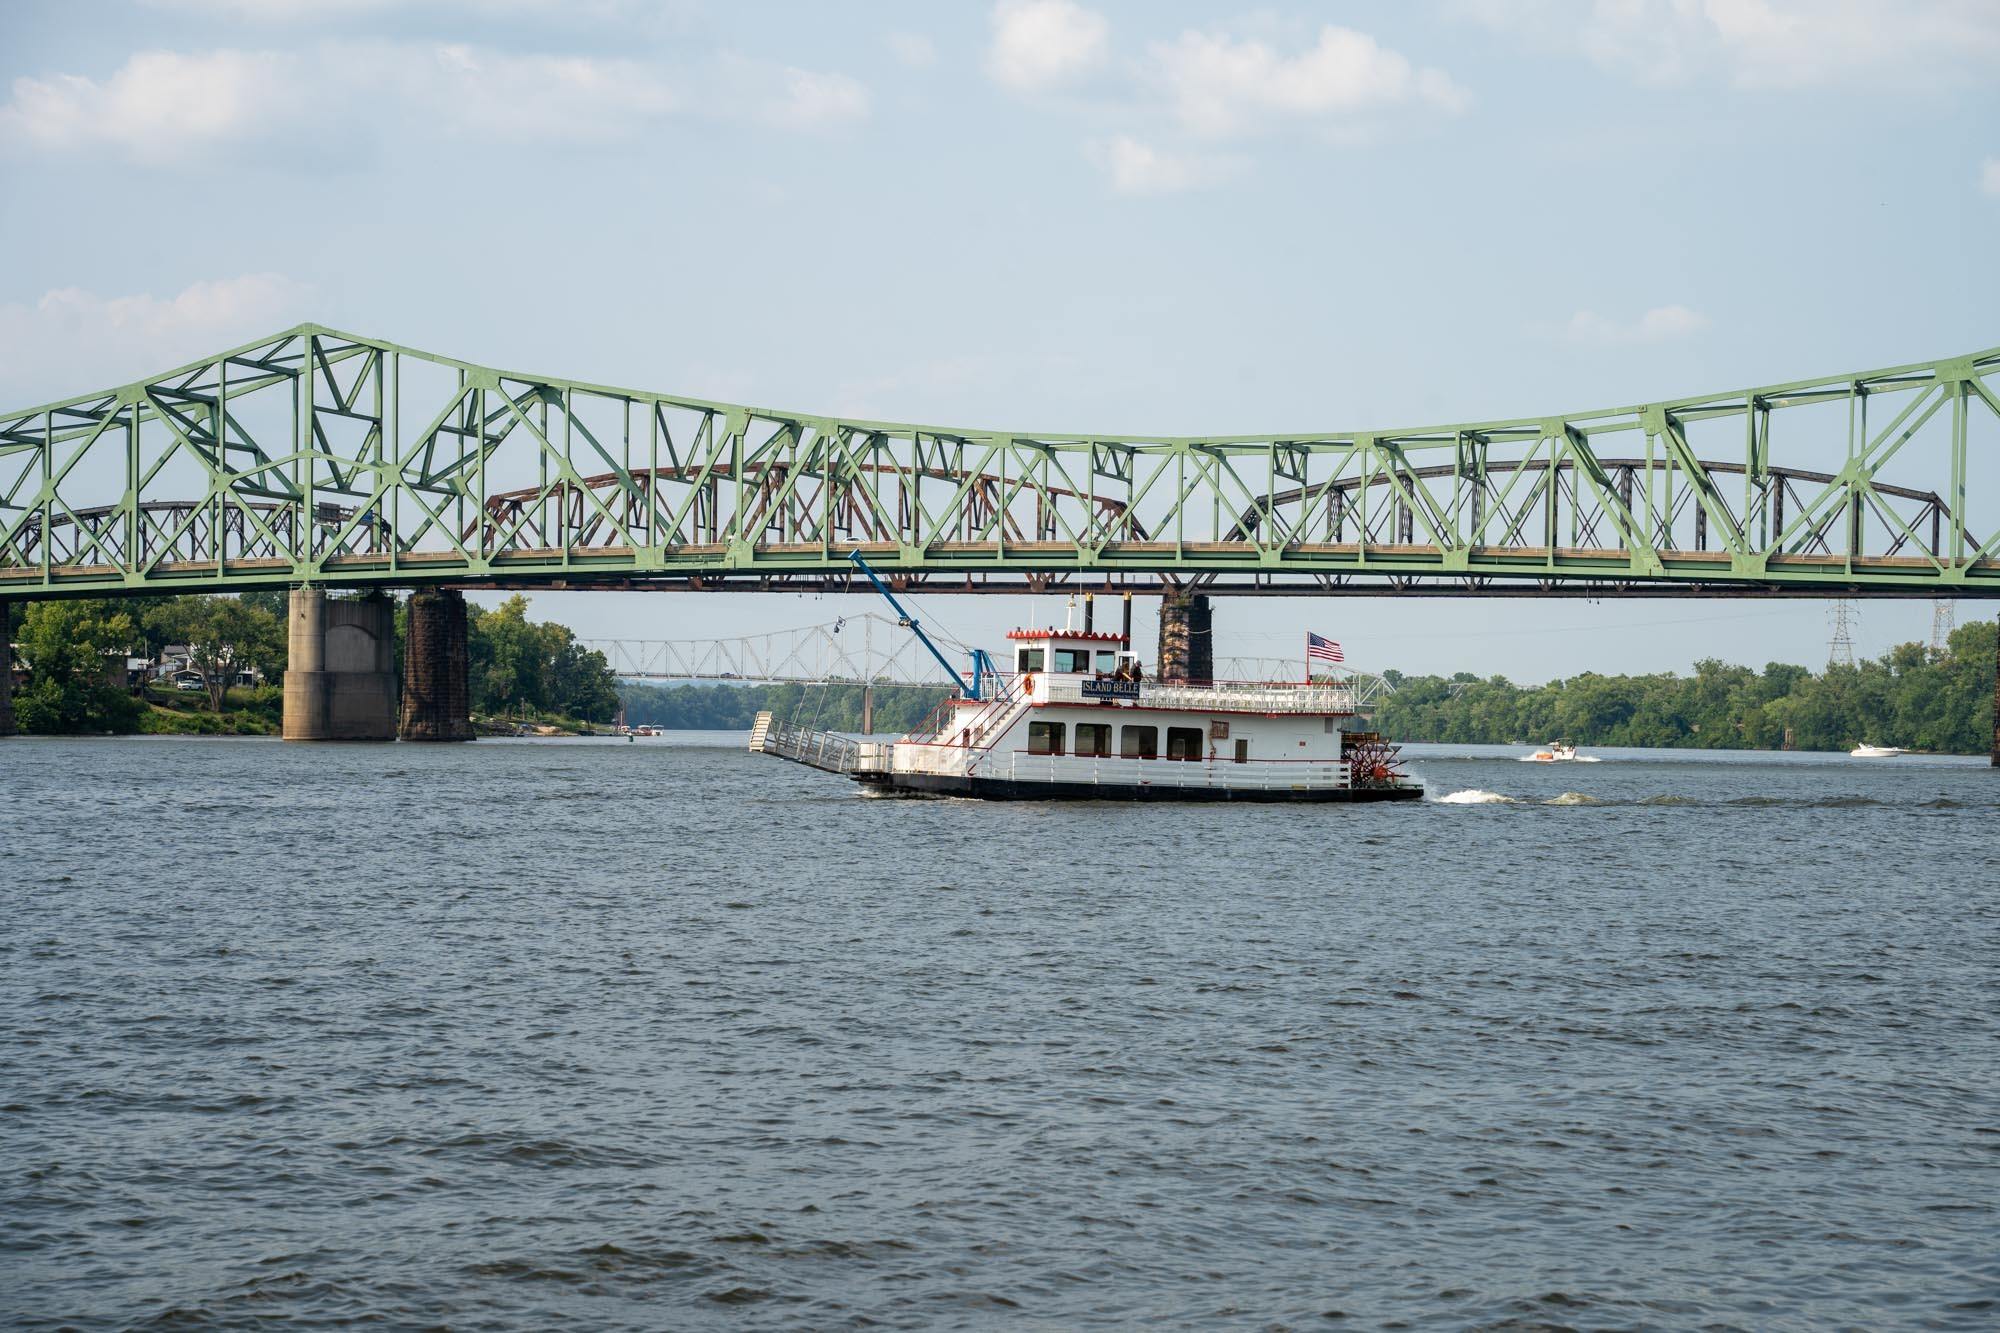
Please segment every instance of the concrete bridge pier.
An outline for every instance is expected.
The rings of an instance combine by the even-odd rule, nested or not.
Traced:
[[[466,604],[462,594],[454,590],[419,589],[409,598],[404,659],[404,683],[399,734],[405,741],[463,741],[475,738],[471,724]]]
[[[378,592],[359,599],[329,599],[322,589],[300,588],[291,591],[288,611],[289,661],[284,680],[283,736],[286,741],[353,740],[392,740],[396,736],[393,604]]]
[[[1162,681],[1207,683],[1214,680],[1212,614],[1209,598],[1204,594],[1190,593],[1183,589],[1170,589],[1162,594],[1160,616],[1157,678]]]

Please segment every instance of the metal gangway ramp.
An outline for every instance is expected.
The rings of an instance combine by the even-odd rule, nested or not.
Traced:
[[[888,746],[864,742],[839,733],[806,727],[790,722],[777,720],[769,710],[759,712],[754,720],[748,746],[749,752],[765,754],[845,776],[886,770]]]

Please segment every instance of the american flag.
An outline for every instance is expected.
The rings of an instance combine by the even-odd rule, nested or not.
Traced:
[[[1334,664],[1344,664],[1344,655],[1340,644],[1315,633],[1308,632],[1306,636],[1306,655],[1308,663],[1316,660]]]

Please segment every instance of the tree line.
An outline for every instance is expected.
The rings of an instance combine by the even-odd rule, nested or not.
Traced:
[[[41,734],[139,731],[149,703],[123,681],[126,655],[158,660],[169,645],[187,646],[191,667],[201,675],[209,709],[219,715],[231,700],[230,683],[242,671],[261,677],[263,697],[249,700],[272,707],[288,661],[287,596],[282,590],[239,594],[31,602],[15,625],[14,644],[28,676],[13,698],[17,726]],[[485,716],[527,718],[554,716],[599,723],[612,721],[618,706],[617,684],[602,654],[583,647],[566,625],[528,620],[526,597],[516,594],[493,609],[468,606],[468,663],[473,712]],[[395,617],[396,661],[402,660],[407,610],[399,606]]]
[[[1448,678],[1384,673],[1397,689],[1379,705],[1375,725],[1398,740],[1458,743],[1537,743],[1560,737],[1582,744],[1653,747],[1845,749],[1863,741],[1942,753],[1985,753],[1992,738],[1996,626],[1984,620],[1958,628],[1942,653],[1908,642],[1875,659],[1815,672],[1801,666],[1771,662],[1760,672],[1710,659],[1697,663],[1693,675],[1604,676],[1592,672],[1534,687],[1462,672]],[[212,712],[224,710],[228,682],[239,670],[256,670],[274,693],[286,664],[286,594],[273,591],[228,595],[32,602],[16,623],[15,642],[29,675],[14,697],[17,724],[26,732],[63,733],[138,731],[149,704],[121,682],[124,654],[157,658],[168,644],[190,645]],[[856,731],[862,723],[860,685],[619,685],[601,654],[584,648],[565,625],[529,620],[527,598],[515,594],[493,609],[468,608],[468,652],[473,711],[484,716],[610,722],[623,702],[627,723],[680,729],[746,730],[761,709],[832,730]],[[876,688],[875,730],[899,734],[916,726],[946,694],[940,688],[885,686]],[[405,617],[400,607],[396,619],[399,662]]]
[[[1899,645],[1880,658],[1814,672],[1803,666],[1770,663],[1760,672],[1710,659],[1697,663],[1693,675],[1610,676],[1588,673],[1538,686],[1518,686],[1499,676],[1483,679],[1463,671],[1449,678],[1383,673],[1397,689],[1380,704],[1374,722],[1383,733],[1401,741],[1511,744],[1566,738],[1579,744],[1676,748],[1844,750],[1865,742],[1939,753],[1986,754],[1992,741],[1996,624],[1981,621],[1957,628],[1941,653],[1916,642]]]
[[[568,627],[551,621],[529,621],[527,597],[515,593],[491,610],[468,605],[468,666],[474,712],[495,717],[559,716],[585,722],[608,723],[615,718],[619,700],[616,680],[602,652],[585,648]],[[404,617],[398,614],[399,661]]]

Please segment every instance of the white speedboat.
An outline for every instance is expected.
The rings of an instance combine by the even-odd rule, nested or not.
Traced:
[[[1850,757],[1865,758],[1888,758],[1906,754],[1906,750],[1897,747],[1879,746],[1864,743],[1849,751]]]
[[[1563,740],[1557,740],[1537,750],[1530,755],[1522,757],[1522,762],[1550,763],[1561,762],[1595,762],[1594,759],[1579,756],[1574,744]]]

